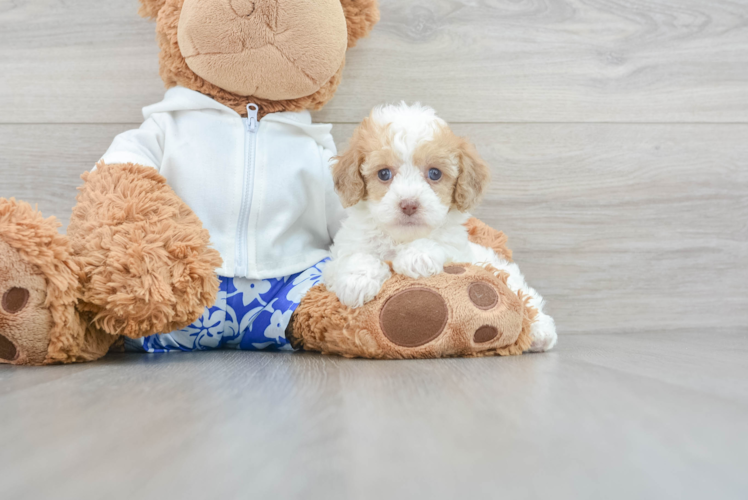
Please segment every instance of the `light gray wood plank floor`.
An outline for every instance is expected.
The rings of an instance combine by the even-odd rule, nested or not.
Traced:
[[[522,357],[391,362],[351,360],[307,354],[233,352],[111,355],[96,364],[28,369],[0,366],[0,481],[3,499],[234,498],[370,499],[457,498],[652,499],[744,499],[748,493],[748,384],[748,338],[744,331],[732,333],[565,335],[556,351]]]

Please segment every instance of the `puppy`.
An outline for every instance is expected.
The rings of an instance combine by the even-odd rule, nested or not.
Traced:
[[[441,273],[446,263],[488,264],[509,273],[508,287],[531,297],[530,304],[540,312],[532,328],[533,342],[531,350],[542,351],[552,348],[557,338],[553,318],[543,313],[543,298],[526,283],[517,265],[501,258],[491,249],[469,242],[465,224],[490,179],[490,171],[472,144],[454,134],[433,109],[417,104],[410,106],[402,104],[376,107],[355,131],[348,150],[336,158],[332,168],[334,184],[344,206],[349,207],[349,217],[344,221],[331,249],[333,259],[323,270],[323,279],[328,289],[334,291],[342,303],[353,308],[359,307],[374,298],[391,274],[389,260],[395,272],[417,279]]]

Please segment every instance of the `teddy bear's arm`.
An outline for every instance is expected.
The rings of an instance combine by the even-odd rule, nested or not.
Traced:
[[[187,326],[201,315],[205,307],[215,302],[219,282],[214,270],[222,265],[219,253],[209,246],[209,234],[193,211],[178,197],[154,168],[130,163],[120,164],[105,164],[102,160],[94,171],[83,175],[84,184],[81,188],[68,231],[80,271],[83,295],[79,309],[92,312],[95,325],[108,333],[137,337],[172,331]]]

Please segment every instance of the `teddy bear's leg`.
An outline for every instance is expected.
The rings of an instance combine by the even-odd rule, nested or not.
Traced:
[[[506,237],[475,218],[466,223],[472,243],[484,247],[486,265],[452,264],[445,266],[444,273],[426,278],[413,279],[397,274],[386,282],[373,301],[354,309],[343,306],[334,294],[321,285],[311,289],[295,313],[293,328],[286,334],[295,347],[352,357],[387,358],[414,358],[460,356],[515,355],[528,350],[548,350],[557,340],[553,319],[542,312],[543,298],[526,283],[516,264],[511,263],[511,252],[506,246]]]
[[[209,235],[198,218],[167,184],[165,178],[152,168],[131,164],[106,165],[100,162],[95,171],[83,175],[84,184],[81,188],[68,231],[80,271],[82,294],[80,310],[90,313],[95,326],[112,335],[119,334],[134,338],[181,329],[199,318],[206,307],[215,303],[219,282],[215,271],[221,264],[220,254],[209,246]]]
[[[42,364],[46,358],[52,324],[50,311],[45,307],[46,291],[46,281],[44,275],[31,264],[25,262],[16,250],[2,240],[2,235],[0,235],[0,296],[2,297],[0,305],[0,363],[25,364]]]
[[[515,293],[522,292],[524,296],[528,298],[528,304],[538,311],[532,326],[531,331],[533,342],[529,349],[533,352],[542,352],[550,349],[556,344],[557,336],[554,319],[543,312],[544,300],[536,290],[528,285],[518,265],[498,256],[495,251],[487,247],[470,242],[473,247],[473,254],[478,262],[490,264],[492,267],[508,274],[507,285]]]
[[[538,292],[527,284],[524,277],[516,263],[511,262],[512,253],[506,246],[506,237],[503,232],[495,230],[476,218],[471,218],[466,225],[468,229],[470,241],[475,244],[474,254],[478,255],[482,253],[485,257],[476,259],[488,263],[495,268],[508,273],[509,277],[507,281],[509,288],[515,292],[521,290],[528,299],[529,304],[539,311],[532,326],[531,333],[533,340],[529,350],[533,352],[540,352],[548,350],[555,346],[557,339],[556,327],[553,318],[543,312],[544,300]]]
[[[80,292],[76,267],[71,257],[69,240],[57,231],[59,225],[53,218],[45,219],[28,204],[0,198],[0,363],[41,365],[45,364],[87,361],[102,357],[117,338],[89,328],[76,310]]]
[[[470,357],[496,355],[517,355],[528,349],[532,343],[531,328],[537,312],[528,302],[529,298],[520,291],[516,294],[507,285],[508,274],[494,269],[465,264],[445,266],[445,272],[432,277],[415,279],[397,274],[387,281],[375,299],[359,308],[351,309],[341,304],[333,293],[320,284],[309,291],[296,311],[292,331],[285,334],[294,347],[351,357],[360,357],[390,359],[407,358]]]
[[[528,285],[524,277],[516,263],[511,263],[501,259],[493,259],[488,262],[494,267],[509,274],[507,281],[509,288],[516,293],[520,291],[528,298],[528,304],[537,310],[537,314],[531,328],[532,343],[528,350],[532,352],[543,352],[552,349],[555,345],[557,341],[557,334],[554,319],[543,311],[545,301],[539,293],[533,288]]]

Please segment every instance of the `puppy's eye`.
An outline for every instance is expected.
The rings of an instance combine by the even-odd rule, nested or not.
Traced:
[[[433,181],[437,181],[441,179],[442,175],[442,173],[439,169],[435,168],[431,168],[428,173],[429,179]]]
[[[392,176],[392,173],[390,169],[386,168],[378,171],[378,177],[380,180],[385,182],[391,180]]]

